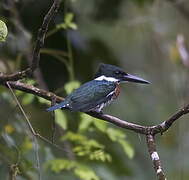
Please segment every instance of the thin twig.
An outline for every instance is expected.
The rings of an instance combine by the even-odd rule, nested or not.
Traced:
[[[43,22],[38,32],[38,34],[35,47],[34,49],[32,62],[31,69],[32,73],[38,66],[38,65],[40,58],[40,50],[44,45],[44,41],[48,28],[49,24],[51,20],[54,16],[56,13],[60,5],[61,1],[62,0],[54,0],[53,4],[48,12],[45,16],[43,20]]]
[[[17,98],[14,92],[13,91],[13,90],[9,84],[9,82],[7,82],[7,85],[11,92],[15,101],[19,107],[19,108],[21,111],[26,121],[30,131],[31,131],[32,137],[33,137],[33,141],[35,149],[36,159],[37,165],[37,169],[39,177],[39,180],[41,180],[41,175],[40,164],[39,157],[38,148],[38,144],[37,139],[35,134],[36,134],[34,129],[33,128],[26,114]]]

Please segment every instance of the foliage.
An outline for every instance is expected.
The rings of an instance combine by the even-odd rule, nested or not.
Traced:
[[[8,30],[6,25],[1,19],[0,21],[0,42],[4,42],[6,39],[8,32]]]
[[[52,171],[56,173],[60,173],[63,170],[72,170],[73,172],[79,179],[84,180],[100,180],[99,178],[89,167],[75,161],[68,160],[64,159],[55,159],[46,163],[46,167],[51,169]]]
[[[88,139],[86,136],[79,134],[74,133],[72,132],[68,132],[67,134],[62,137],[62,139],[63,141],[68,140],[72,142],[74,146],[73,148],[73,152],[78,156],[82,157],[86,157],[90,160],[96,160],[104,162],[107,161],[111,161],[111,156],[107,153],[104,151],[105,147],[105,146],[101,144],[96,140],[92,139]]]
[[[64,20],[64,22],[60,24],[56,25],[57,30],[58,29],[62,29],[60,28],[66,29],[70,28],[74,30],[77,30],[77,25],[73,22],[74,14],[72,13],[66,13]]]

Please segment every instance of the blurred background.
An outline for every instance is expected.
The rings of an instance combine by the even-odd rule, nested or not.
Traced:
[[[117,65],[126,71],[150,81],[151,85],[144,85],[131,83],[123,84],[121,94],[118,99],[104,110],[104,112],[128,121],[143,125],[155,125],[165,120],[180,108],[189,102],[189,58],[187,46],[189,39],[188,31],[189,27],[189,2],[185,0],[95,0],[63,0],[56,16],[51,23],[45,41],[45,46],[41,50],[40,66],[32,78],[21,81],[52,92],[64,97],[81,84],[92,79],[100,62]],[[156,179],[152,164],[146,146],[145,137],[128,130],[124,130],[81,113],[74,113],[58,110],[54,115],[44,111],[51,103],[38,97],[19,91],[14,91],[34,128],[40,135],[54,142],[58,147],[40,140],[36,143],[33,139],[24,117],[14,100],[11,91],[0,85],[0,133],[0,179],[7,179],[15,176],[18,180],[38,179],[39,171],[42,179],[71,180],[147,180]],[[0,19],[5,22],[8,28],[8,35],[6,41],[0,43],[0,72],[11,73],[26,68],[31,61],[32,51],[36,38],[38,29],[41,25],[44,16],[52,4],[52,0],[0,0]],[[189,128],[188,115],[179,119],[165,134],[156,136],[157,148],[168,180],[189,180]],[[40,167],[36,167],[38,156]]]

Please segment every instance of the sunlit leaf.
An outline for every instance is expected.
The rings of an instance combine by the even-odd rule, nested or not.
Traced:
[[[106,132],[107,128],[107,123],[103,121],[97,120],[99,119],[94,118],[93,123],[97,129],[103,132]]]
[[[98,141],[94,139],[90,139],[83,135],[76,133],[71,132],[67,132],[61,139],[63,140],[67,140],[72,142],[74,144],[72,145],[74,154],[81,157],[84,156],[91,160],[104,161],[102,162],[109,161],[107,162],[111,161],[111,156],[107,153],[104,151],[105,147],[104,145],[99,143]]]
[[[32,103],[35,97],[33,94],[25,94],[23,98],[22,99],[22,104],[27,105]]]
[[[15,130],[15,129],[12,125],[8,124],[7,125],[6,124],[4,128],[6,133],[9,134],[13,133]]]
[[[59,109],[55,111],[55,121],[58,125],[64,129],[67,129],[67,118],[64,113],[61,109]]]
[[[133,158],[134,154],[134,150],[132,146],[131,147],[131,143],[130,145],[126,140],[122,139],[120,139],[119,142],[122,146],[124,151],[129,158]]]
[[[76,162],[70,160],[60,159],[53,159],[55,160],[51,160],[46,163],[46,168],[50,168],[53,172],[58,173],[63,170],[70,170],[75,167],[76,167]]]
[[[75,167],[74,174],[80,178],[82,180],[100,180],[98,176],[93,172],[95,171],[93,171],[87,167],[83,166],[79,165],[81,166],[78,166],[76,169]]]
[[[71,171],[81,180],[100,180],[98,176],[97,176],[93,170],[86,166],[82,164],[72,160],[62,159],[56,159],[48,161],[45,165],[45,167],[50,169],[52,171],[56,173],[59,173],[64,170]]]
[[[92,123],[93,121],[93,117],[89,116],[89,115],[82,113],[80,113],[81,120],[79,124],[78,130],[83,132],[83,131],[87,130]]]
[[[124,134],[121,130],[113,128],[108,128],[107,131],[108,137],[113,141],[118,141],[118,139],[121,139],[126,137],[125,132]]]
[[[76,24],[72,22],[71,24],[70,22],[68,26],[72,29],[75,30],[77,30],[77,24]]]
[[[1,19],[0,21],[0,42],[4,42],[6,39],[8,32],[8,30],[6,25]]]
[[[73,90],[78,88],[80,86],[80,82],[78,81],[71,81],[67,83],[66,83],[64,87],[67,94],[70,94]]]
[[[32,143],[31,139],[30,139],[27,137],[25,137],[23,143],[21,144],[21,148],[22,152],[26,153],[26,152],[30,151],[33,147],[33,143]]]
[[[73,13],[67,13],[65,16],[64,20],[66,24],[70,24],[68,23],[72,22],[74,15]]]
[[[51,105],[51,102],[48,100],[41,97],[37,96],[38,101],[42,104]]]

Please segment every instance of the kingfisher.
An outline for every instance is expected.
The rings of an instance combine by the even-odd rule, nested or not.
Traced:
[[[60,103],[48,108],[47,111],[53,111],[57,109],[68,109],[72,111],[87,112],[94,111],[92,112],[102,113],[102,109],[107,105],[118,97],[120,93],[120,83],[125,82],[133,82],[138,83],[149,84],[150,82],[141,78],[127,73],[122,69],[114,65],[106,64],[101,63],[96,74],[94,79],[90,81],[85,83],[78,88],[74,90],[71,94],[66,97],[65,100]]]

